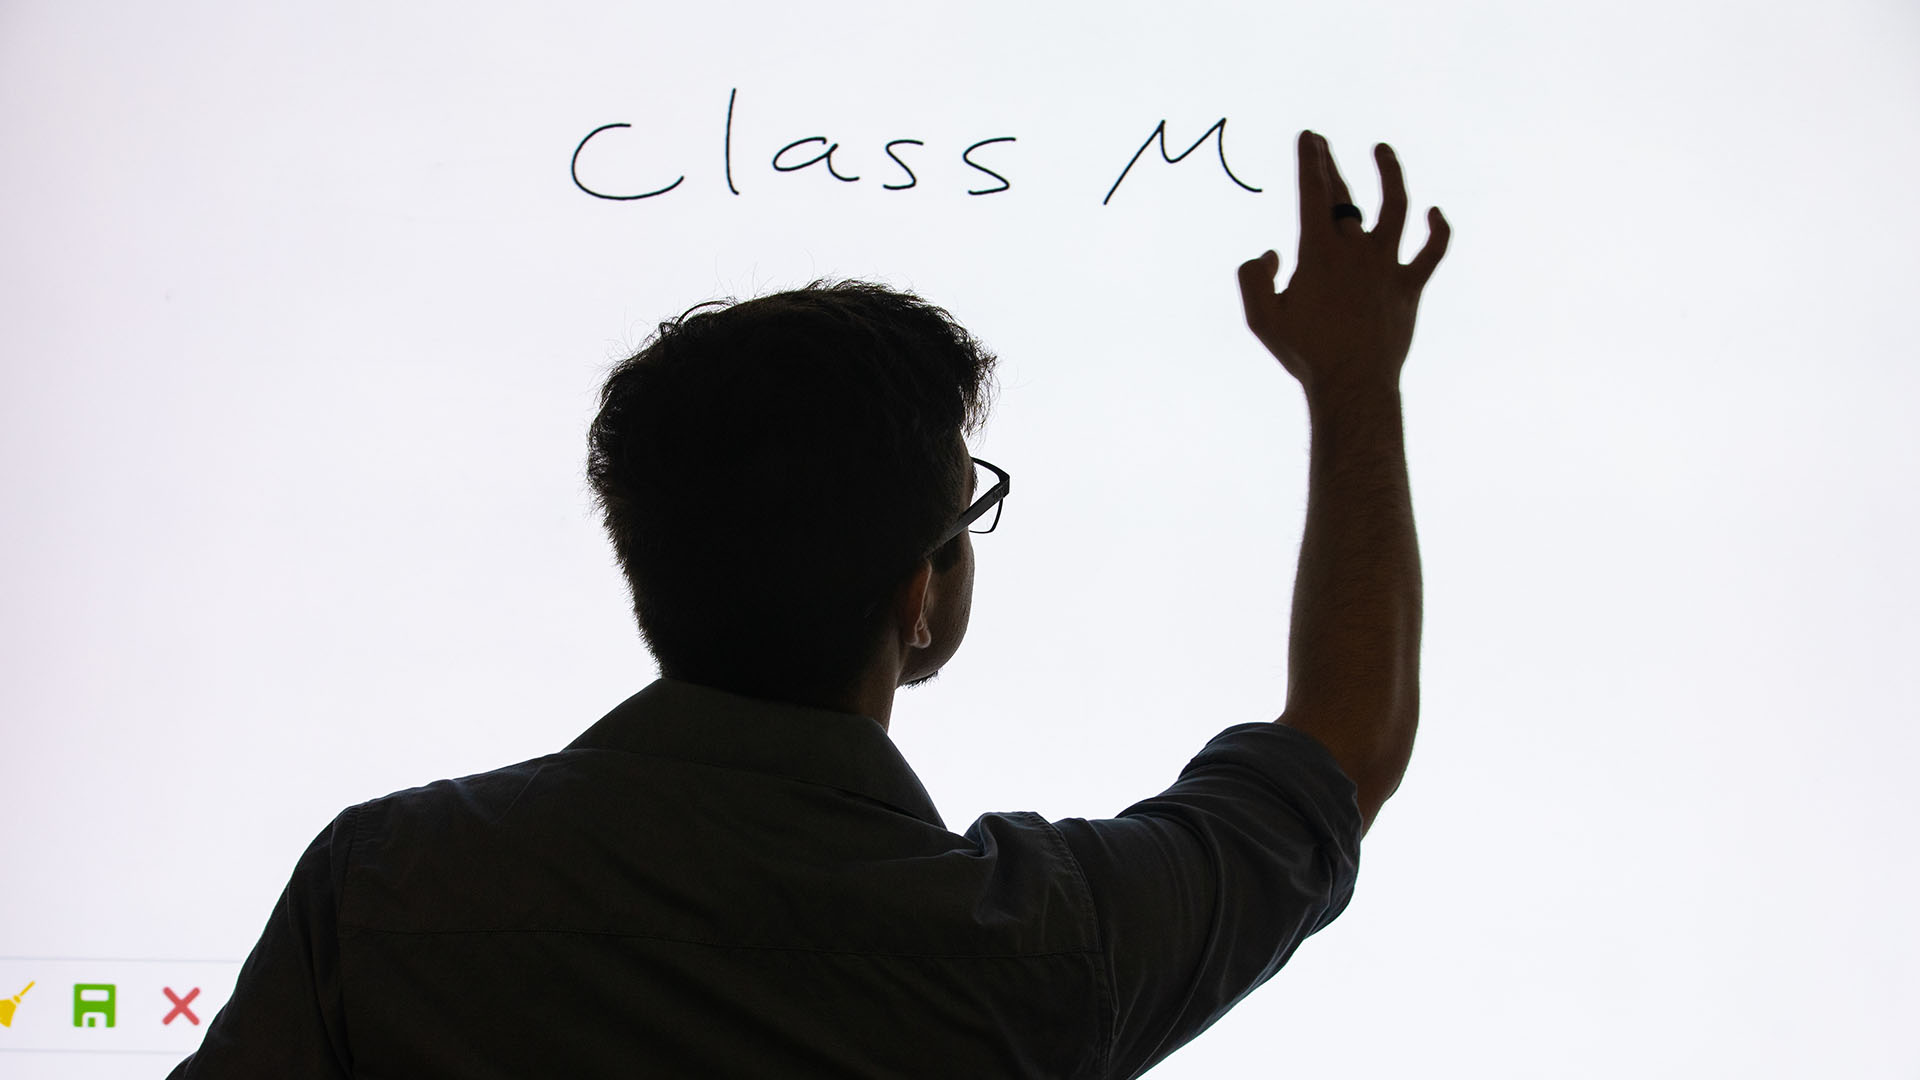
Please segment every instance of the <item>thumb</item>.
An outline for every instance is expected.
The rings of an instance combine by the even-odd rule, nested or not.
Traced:
[[[1276,251],[1269,250],[1261,256],[1242,264],[1239,269],[1238,276],[1248,326],[1257,330],[1266,320],[1268,309],[1275,294],[1273,287],[1280,265],[1280,259]]]

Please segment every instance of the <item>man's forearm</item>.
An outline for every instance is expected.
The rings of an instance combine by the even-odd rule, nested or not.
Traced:
[[[1391,794],[1410,756],[1418,713],[1418,663],[1422,616],[1422,581],[1405,457],[1400,396],[1397,386],[1385,385],[1341,394],[1309,395],[1311,447],[1308,510],[1294,590],[1289,648],[1289,682],[1284,723],[1306,730],[1328,746],[1349,770],[1364,769]]]

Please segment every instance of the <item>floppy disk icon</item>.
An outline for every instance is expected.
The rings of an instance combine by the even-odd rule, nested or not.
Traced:
[[[74,1027],[100,1027],[111,1028],[115,1026],[115,984],[74,984]]]

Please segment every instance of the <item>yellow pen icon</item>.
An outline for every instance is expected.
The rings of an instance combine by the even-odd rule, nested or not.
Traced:
[[[18,1005],[25,993],[29,991],[36,982],[31,981],[22,990],[10,999],[0,999],[0,1027],[10,1027]]]

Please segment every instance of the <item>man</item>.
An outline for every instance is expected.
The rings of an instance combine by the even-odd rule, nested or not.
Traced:
[[[936,307],[872,285],[818,286],[682,316],[609,376],[592,430],[589,471],[644,634],[663,674],[557,754],[348,808],[308,848],[226,1005],[175,1077],[770,1077],[1135,1077],[1216,1021],[1347,905],[1362,836],[1406,768],[1417,718],[1420,581],[1400,427],[1398,384],[1421,291],[1447,247],[1447,223],[1432,210],[1430,241],[1410,266],[1396,260],[1407,197],[1392,151],[1376,148],[1385,193],[1379,226],[1366,233],[1322,139],[1300,138],[1301,264],[1281,294],[1273,251],[1240,267],[1248,325],[1305,388],[1313,425],[1308,516],[1296,581],[1286,711],[1276,722],[1236,723],[1207,744],[1171,788],[1106,821],[985,814],[962,835],[949,832],[887,734],[895,688],[930,679],[957,650],[967,627],[974,567],[970,531],[991,529],[1011,483],[1005,471],[969,458],[964,438],[984,413],[993,358]]]

